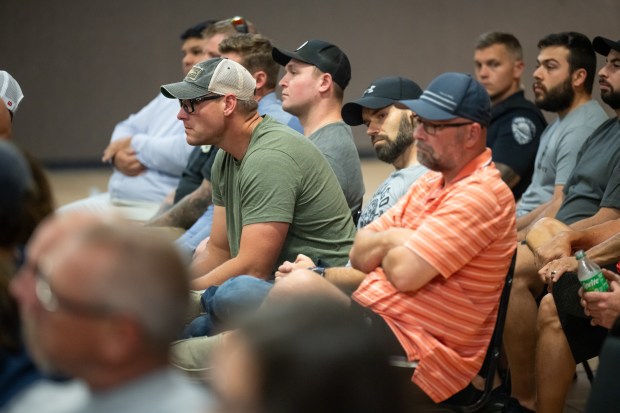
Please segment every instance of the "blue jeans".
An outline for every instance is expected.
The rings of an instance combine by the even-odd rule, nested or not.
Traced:
[[[212,335],[221,330],[227,330],[235,328],[239,320],[257,309],[262,303],[273,286],[273,282],[263,280],[252,276],[242,275],[228,280],[220,286],[213,286],[206,289],[201,298],[201,303],[205,313],[193,320],[186,328],[183,335],[185,338]]]
[[[214,211],[214,206],[210,205],[200,218],[180,237],[176,241],[177,246],[180,247],[183,252],[188,254],[191,256],[200,242],[209,236],[211,231]]]

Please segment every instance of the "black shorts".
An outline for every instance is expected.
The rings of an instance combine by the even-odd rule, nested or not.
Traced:
[[[382,317],[368,308],[361,305],[351,298],[351,305],[350,309],[352,314],[356,317],[363,319],[365,323],[382,341],[389,354],[393,356],[406,356],[405,351],[392,330]]]
[[[594,357],[599,355],[603,342],[609,332],[606,328],[599,326],[593,326],[590,324],[591,318],[585,315],[583,307],[580,305],[578,293],[580,286],[576,273],[568,273],[563,275],[553,286],[552,293],[562,327],[570,347],[573,356],[576,363],[580,363]]]

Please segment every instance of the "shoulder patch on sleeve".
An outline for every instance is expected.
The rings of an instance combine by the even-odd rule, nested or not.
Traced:
[[[524,117],[515,117],[512,121],[512,125],[511,125],[513,136],[515,140],[518,144],[523,145],[527,144],[532,141],[536,133],[536,127],[534,123],[529,119]]]

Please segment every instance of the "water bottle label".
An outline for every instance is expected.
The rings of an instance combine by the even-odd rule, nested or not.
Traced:
[[[583,287],[586,292],[590,292],[594,291],[599,292],[607,292],[609,287],[606,279],[601,272],[600,272],[587,279],[580,281]]]

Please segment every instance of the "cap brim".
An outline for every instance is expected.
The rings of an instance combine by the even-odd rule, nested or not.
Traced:
[[[275,61],[282,66],[285,66],[293,59],[309,64],[313,63],[308,62],[295,53],[284,50],[279,49],[274,47],[272,50],[272,56]]]
[[[451,113],[443,110],[421,99],[414,100],[405,100],[399,101],[397,106],[404,107],[408,108],[416,113],[416,115],[424,119],[431,120],[441,121],[454,119],[459,117]]]
[[[362,112],[362,108],[374,109],[378,109],[393,105],[396,101],[392,99],[377,97],[364,97],[348,103],[347,103],[342,107],[341,114],[344,121],[351,126],[355,126],[363,124]]]
[[[175,99],[194,99],[198,97],[203,96],[209,92],[208,90],[187,82],[183,81],[180,82],[164,85],[161,86],[160,90],[163,95],[168,98]]]
[[[596,52],[604,56],[608,55],[611,49],[618,51],[620,51],[620,42],[615,42],[609,39],[599,36],[598,36],[593,39],[593,47]]]

